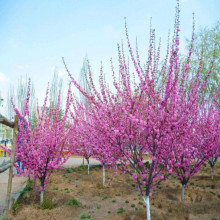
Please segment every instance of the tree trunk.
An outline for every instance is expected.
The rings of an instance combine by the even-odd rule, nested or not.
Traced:
[[[44,200],[44,190],[42,190],[40,194],[40,205],[42,205]]]
[[[36,178],[34,177],[33,189],[34,191],[34,200],[35,200],[37,195],[36,182]]]
[[[88,176],[90,172],[90,168],[89,159],[87,160],[88,166]]]
[[[183,203],[184,201],[185,186],[187,185],[183,184],[182,185],[182,194],[181,199]]]
[[[211,166],[211,180],[215,179],[214,178],[213,173],[213,166]]]
[[[147,220],[150,220],[151,219],[150,210],[150,204],[149,195],[144,197],[143,198],[146,205],[146,212]]]
[[[84,156],[83,158],[83,166],[84,164]]]
[[[103,163],[103,187],[105,187],[105,165]]]

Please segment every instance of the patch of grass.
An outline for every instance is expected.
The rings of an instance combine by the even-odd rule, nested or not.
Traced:
[[[214,192],[210,191],[211,194],[216,195]]]
[[[158,208],[162,208],[162,205],[160,204],[159,203]]]
[[[135,186],[134,182],[133,184],[131,184],[132,187],[136,187]]]
[[[197,187],[199,187],[204,189],[206,187],[202,184]]]
[[[139,205],[143,205],[143,202],[139,201],[138,203]]]
[[[144,208],[140,207],[137,209],[140,211],[144,210]]]
[[[90,215],[82,214],[80,217],[80,219],[90,219],[92,217]]]
[[[68,191],[70,189],[66,188],[64,189]]]
[[[130,202],[127,200],[124,202],[128,204]]]
[[[53,209],[53,204],[51,199],[44,199],[43,203],[42,203],[41,207],[43,210],[48,209],[50,210]]]
[[[53,190],[58,190],[58,187],[54,187]]]
[[[105,200],[111,197],[106,196],[101,199],[103,200]]]
[[[121,196],[121,194],[116,194],[116,196]]]
[[[137,198],[134,198],[134,200],[137,200]]]
[[[72,172],[77,172],[76,168],[71,168]]]
[[[136,205],[135,204],[131,204],[131,206],[133,209]]]
[[[110,211],[106,212],[109,214],[112,212]]]
[[[117,202],[115,201],[117,200],[112,200],[113,203]]]
[[[101,209],[101,205],[97,205],[97,208],[98,210]]]
[[[66,170],[66,173],[71,173],[71,171],[68,167]]]
[[[126,178],[126,182],[131,182],[132,180],[132,178],[128,178],[127,180]]]
[[[68,182],[69,183],[72,181],[69,179]]]
[[[34,180],[33,179],[29,179],[28,182],[29,184],[33,184]]]
[[[26,185],[24,189],[20,192],[20,195],[23,196],[27,191],[31,191],[33,189],[31,185],[30,187],[29,183],[28,185]]]
[[[211,189],[215,189],[215,185],[212,184],[211,187]]]
[[[72,206],[73,206],[77,207],[81,205],[81,204],[78,200],[74,199],[71,200],[67,202],[67,205]]]
[[[153,205],[156,203],[152,202],[152,206]]]
[[[121,208],[116,212],[119,214],[124,212],[126,211],[122,208]]]
[[[18,210],[18,202],[17,202],[13,205],[12,209],[14,213]]]
[[[168,212],[171,213],[172,211],[172,209],[170,208],[168,208]]]

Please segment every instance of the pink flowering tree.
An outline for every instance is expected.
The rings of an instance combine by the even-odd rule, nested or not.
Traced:
[[[28,91],[23,115],[15,106],[14,108],[15,112],[19,117],[19,132],[17,138],[16,158],[21,161],[25,168],[25,171],[21,174],[29,176],[34,179],[34,185],[35,197],[36,195],[36,180],[39,179],[40,181],[40,189],[41,193],[40,198],[40,203],[42,204],[44,197],[45,186],[48,182],[50,175],[57,169],[61,168],[62,164],[66,161],[68,157],[64,153],[67,144],[67,140],[68,132],[66,128],[68,109],[69,111],[69,102],[70,88],[67,96],[66,109],[64,114],[61,118],[59,114],[60,110],[60,93],[59,95],[57,104],[56,108],[50,107],[52,106],[47,107],[48,91],[47,88],[46,96],[42,110],[37,106],[37,122],[33,127],[30,119],[28,106],[30,94],[30,82],[29,84]]]
[[[216,101],[216,97],[212,102],[209,108],[204,108],[202,112],[201,123],[200,128],[202,137],[204,140],[208,149],[208,156],[209,154],[208,162],[210,166],[211,170],[211,177],[212,181],[214,177],[213,170],[213,169],[220,155],[220,110],[219,106]],[[218,93],[215,94],[218,95]]]
[[[208,159],[205,150],[205,145],[202,141],[202,137],[198,128],[199,127],[201,99],[206,84],[206,80],[199,84],[199,78],[201,70],[201,65],[198,69],[198,74],[194,80],[189,81],[190,63],[190,59],[193,47],[194,33],[192,36],[192,41],[187,61],[184,65],[180,63],[179,48],[179,35],[180,31],[179,24],[179,4],[177,4],[175,26],[174,34],[171,46],[168,46],[167,55],[162,66],[159,66],[160,60],[160,45],[156,49],[155,36],[155,30],[150,28],[150,41],[147,60],[143,65],[141,63],[137,48],[135,57],[128,35],[127,27],[125,27],[129,52],[132,61],[133,67],[130,66],[129,61],[125,59],[123,47],[118,46],[119,64],[119,75],[118,80],[112,63],[113,84],[116,91],[111,91],[105,80],[102,68],[99,80],[99,91],[96,87],[91,76],[90,65],[89,68],[89,77],[91,88],[91,93],[89,94],[82,88],[70,73],[64,61],[65,67],[72,82],[76,87],[90,102],[90,107],[87,114],[89,119],[84,121],[85,130],[87,127],[92,138],[89,139],[90,145],[94,147],[94,153],[95,157],[100,159],[101,163],[117,162],[121,163],[120,169],[125,173],[129,174],[136,182],[146,204],[147,219],[150,220],[150,204],[149,200],[153,191],[153,187],[160,182],[166,180],[167,176],[173,172],[178,173],[178,169],[182,166],[188,170],[180,178],[185,177],[192,164],[193,168],[189,173],[189,177],[200,168],[203,162]],[[145,154],[149,154],[152,158],[147,163],[145,159]],[[158,75],[165,76],[161,84]],[[198,159],[199,163],[193,163]],[[135,73],[131,76],[133,69]],[[178,166],[174,165],[179,162]]]
[[[214,108],[212,103],[210,108],[208,105],[200,106],[200,108],[196,107],[198,104],[198,102],[191,107],[195,111],[191,111],[190,118],[183,126],[179,126],[176,132],[177,142],[172,144],[172,154],[168,164],[173,169],[175,174],[181,182],[182,186],[182,201],[184,201],[184,196],[185,188],[190,178],[194,175],[200,170],[202,165],[208,160],[208,161],[212,169],[217,159],[219,154],[219,115],[219,109]],[[211,171],[211,175],[213,179],[213,168]]]
[[[110,142],[106,139],[107,135],[104,132],[108,132],[103,129],[100,130],[100,126],[98,127],[97,123],[102,123],[100,118],[94,118],[94,111],[95,113],[94,106],[90,105],[85,108],[82,104],[77,102],[72,100],[74,108],[74,115],[71,111],[72,120],[72,126],[70,134],[71,140],[70,139],[71,146],[71,150],[78,153],[79,155],[83,155],[87,160],[88,164],[88,173],[89,171],[89,159],[91,156],[96,159],[102,164],[103,170],[103,186],[105,186],[105,165],[109,165],[114,166],[116,162],[112,154],[115,154],[115,149],[111,146]],[[97,127],[97,129],[94,128]]]
[[[89,160],[90,158],[93,154],[93,146],[91,146],[91,142],[90,140],[92,137],[90,129],[86,125],[85,121],[86,121],[85,109],[82,108],[79,103],[75,101],[71,97],[71,101],[73,104],[75,114],[71,113],[70,111],[72,121],[71,122],[70,130],[69,135],[69,149],[72,154],[77,155],[83,156],[87,161],[88,167],[88,174],[89,176],[90,169],[90,165]],[[78,109],[77,110],[76,105],[78,105]],[[89,120],[88,118],[87,116],[87,120]]]

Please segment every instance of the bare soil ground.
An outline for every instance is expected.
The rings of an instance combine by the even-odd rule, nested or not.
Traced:
[[[71,168],[55,172],[51,177],[49,183],[46,187],[45,197],[45,201],[42,207],[39,204],[39,195],[36,201],[33,200],[33,190],[27,191],[14,206],[7,219],[26,220],[59,220],[82,219],[91,219],[96,220],[100,219],[111,220],[137,220],[146,219],[145,205],[134,181],[126,175],[118,174],[111,183],[104,188],[102,186],[102,170],[100,166],[93,167],[89,176],[87,173],[87,166],[76,168]],[[185,220],[190,219],[205,220],[203,219],[215,220],[220,219],[220,162],[214,167],[214,181],[210,180],[210,169],[209,165],[203,167],[201,171],[191,179],[185,192],[185,203],[181,202],[181,185],[178,180],[171,176],[166,181],[155,187],[153,195],[150,202],[151,208],[152,220]],[[106,170],[106,177],[111,178],[114,171],[113,170]]]

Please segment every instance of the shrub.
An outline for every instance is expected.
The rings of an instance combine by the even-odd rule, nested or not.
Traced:
[[[122,208],[120,208],[117,213],[119,214],[124,212],[126,211]]]
[[[42,207],[43,210],[47,209],[51,209],[49,210],[53,209],[53,204],[51,199],[44,199],[44,200],[41,207]]]
[[[66,170],[67,173],[71,173],[70,169],[68,167]]]
[[[72,206],[78,207],[78,206],[82,204],[78,201],[79,200],[73,199],[69,201],[68,200],[67,205]]]
[[[90,215],[82,214],[80,217],[80,219],[90,219],[92,217]]]

